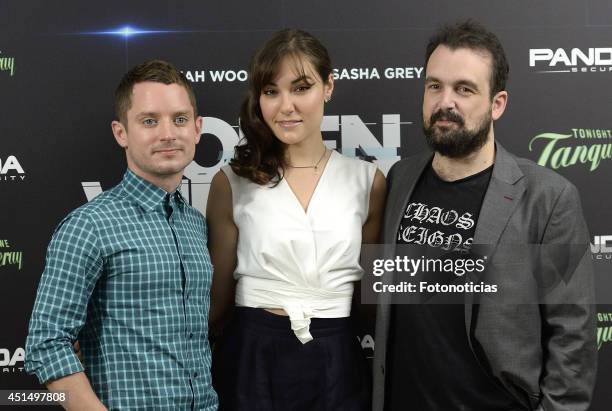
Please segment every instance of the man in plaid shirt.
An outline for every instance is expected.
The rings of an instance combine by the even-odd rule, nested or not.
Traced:
[[[41,278],[26,344],[26,368],[51,390],[69,392],[65,409],[94,410],[217,410],[217,397],[211,385],[207,319],[212,268],[206,245],[206,224],[202,215],[185,201],[178,190],[184,169],[192,160],[201,133],[202,119],[198,117],[194,93],[185,77],[167,62],[151,61],[134,68],[124,76],[116,92],[115,100],[117,120],[112,122],[112,131],[119,145],[125,149],[128,168],[121,183],[70,213],[58,226],[49,245],[45,270]],[[74,353],[73,344],[79,338],[85,368]]]

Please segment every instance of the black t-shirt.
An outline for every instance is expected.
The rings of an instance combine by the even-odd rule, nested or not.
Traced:
[[[386,411],[420,410],[514,410],[523,408],[499,383],[487,370],[486,358],[476,358],[469,345],[465,324],[463,294],[421,296],[421,304],[398,304],[393,307],[390,337],[387,360]],[[396,239],[397,244],[415,244],[423,246],[423,255],[456,258],[469,252],[472,242],[480,209],[491,177],[492,167],[469,177],[451,182],[441,180],[430,165],[424,172],[416,186],[399,227]],[[459,279],[454,273],[442,272],[423,272],[422,281],[450,284]],[[433,304],[431,298],[444,298],[444,303]]]

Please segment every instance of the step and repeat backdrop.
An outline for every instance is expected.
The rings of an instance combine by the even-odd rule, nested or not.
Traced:
[[[591,234],[591,248],[600,272],[612,271],[612,4],[609,0],[518,0],[507,2],[484,0],[447,1],[347,0],[297,2],[284,0],[252,1],[108,1],[104,2],[1,0],[0,13],[0,389],[36,389],[40,385],[23,371],[24,347],[28,323],[49,239],[56,225],[68,212],[119,182],[126,166],[123,153],[111,134],[114,89],[125,70],[147,59],[160,58],[173,62],[193,84],[204,121],[203,135],[193,163],[186,169],[182,188],[191,203],[204,213],[211,178],[227,160],[239,139],[238,107],[246,91],[248,61],[256,49],[279,28],[298,27],[313,33],[327,46],[333,60],[336,83],[333,99],[327,106],[322,128],[327,144],[345,154],[373,161],[386,173],[394,162],[425,148],[421,117],[425,44],[439,25],[470,17],[483,23],[499,35],[510,61],[509,104],[506,113],[496,124],[496,137],[510,151],[561,173],[578,187]],[[612,303],[599,300],[598,315],[599,370],[593,410],[609,410],[612,393]],[[363,323],[359,337],[365,354],[371,358],[375,346],[372,323]]]

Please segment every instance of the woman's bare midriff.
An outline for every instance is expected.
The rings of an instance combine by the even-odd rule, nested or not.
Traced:
[[[268,309],[263,309],[269,312],[277,315],[288,316],[288,314],[282,309],[277,309],[272,308]]]

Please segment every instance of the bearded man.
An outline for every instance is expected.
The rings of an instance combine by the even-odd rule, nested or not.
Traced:
[[[470,21],[442,28],[431,39],[426,51],[426,73],[423,106],[424,135],[432,151],[399,161],[388,173],[388,195],[383,232],[384,244],[396,254],[406,244],[422,247],[423,256],[435,251],[456,261],[479,245],[488,246],[486,277],[472,278],[472,284],[487,278],[498,292],[488,296],[472,290],[451,295],[422,295],[418,304],[395,304],[394,296],[380,294],[377,315],[373,402],[373,410],[585,410],[589,407],[596,374],[596,340],[592,265],[588,249],[589,238],[576,187],[558,174],[507,152],[495,139],[494,122],[500,119],[508,102],[506,83],[509,69],[503,48],[495,35],[478,24]],[[439,271],[420,273],[422,280],[447,285],[468,280],[459,272]],[[391,273],[391,281],[400,281],[401,273]]]

